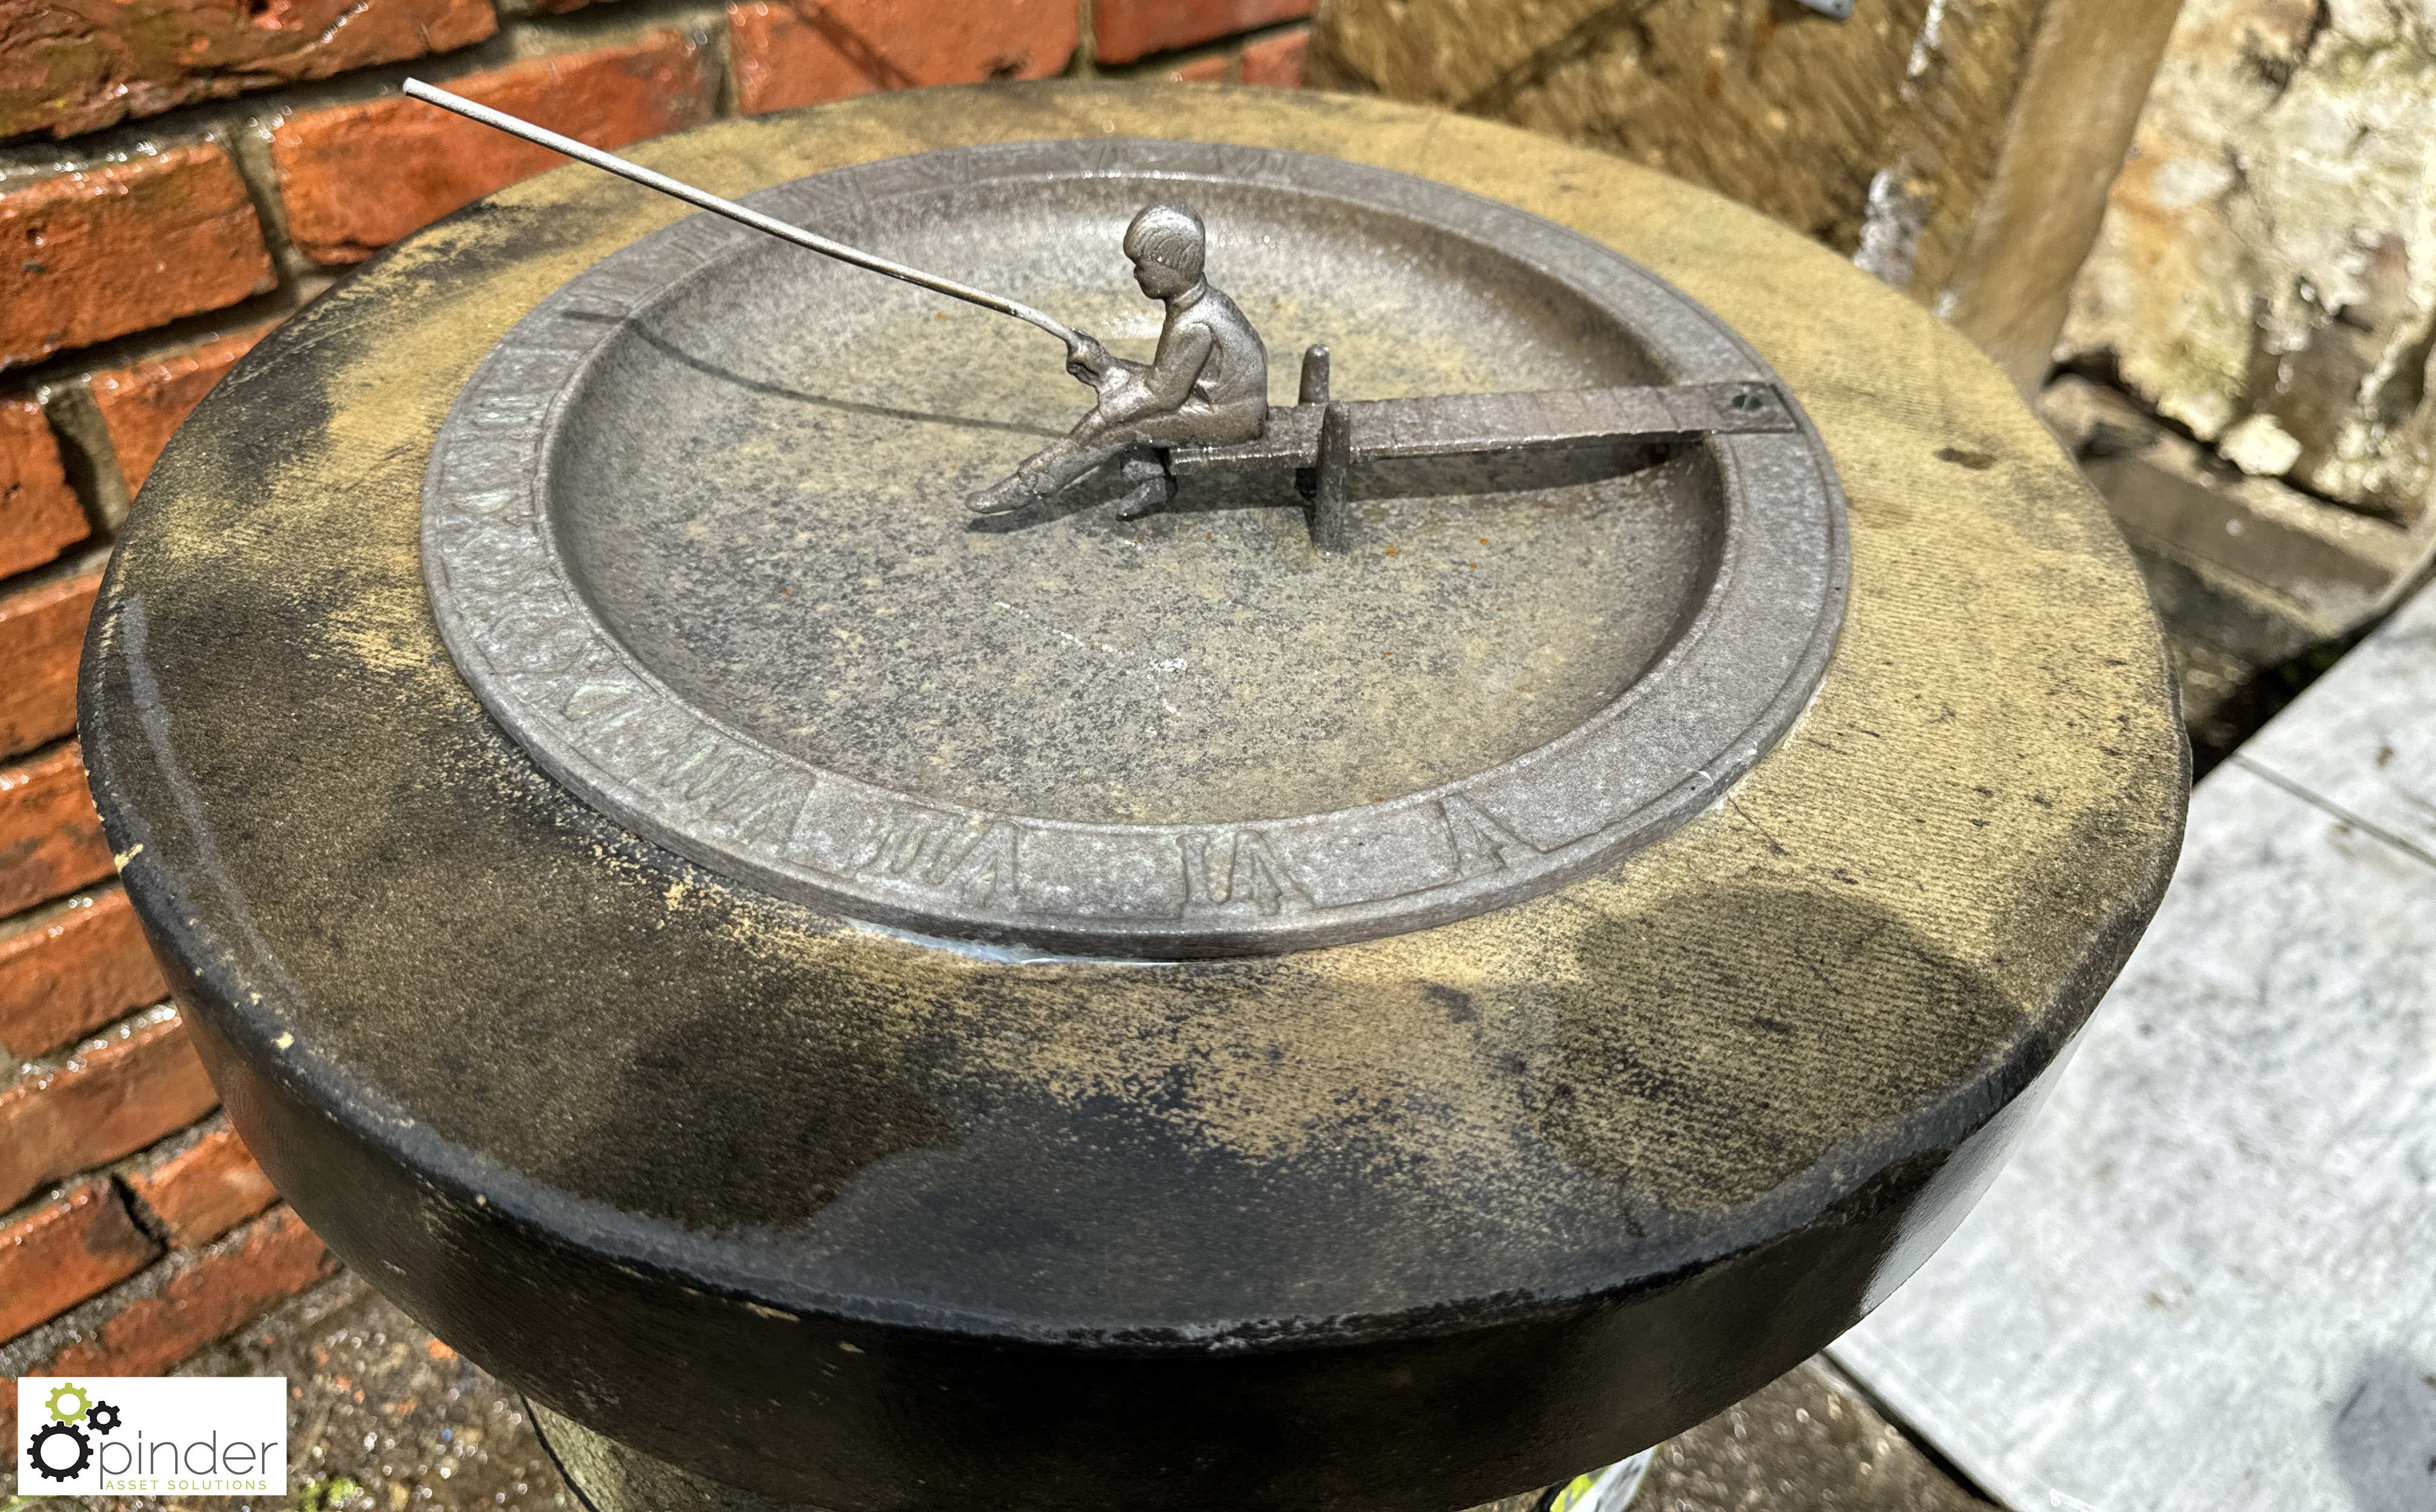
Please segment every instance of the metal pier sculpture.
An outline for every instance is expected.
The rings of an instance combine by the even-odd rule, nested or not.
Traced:
[[[417,79],[408,79],[405,94],[836,260],[1025,322],[1059,339],[1067,347],[1066,371],[1096,392],[1097,402],[1067,434],[967,502],[976,515],[1014,514],[1042,505],[1113,462],[1131,486],[1117,503],[1120,518],[1140,518],[1174,499],[1180,478],[1202,474],[1291,470],[1307,509],[1313,544],[1324,554],[1342,553],[1349,545],[1348,477],[1361,462],[1624,445],[1665,446],[1720,434],[1797,430],[1793,409],[1774,385],[1751,382],[1600,387],[1348,401],[1331,399],[1329,348],[1314,343],[1302,356],[1296,404],[1276,408],[1267,404],[1266,350],[1251,322],[1205,274],[1206,231],[1197,215],[1180,204],[1152,204],[1134,217],[1122,243],[1143,295],[1165,304],[1167,313],[1154,358],[1147,364],[1113,356],[1098,339],[1018,301],[861,251]]]

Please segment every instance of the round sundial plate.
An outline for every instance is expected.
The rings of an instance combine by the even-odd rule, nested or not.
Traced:
[[[1810,427],[1698,443],[1362,468],[1353,549],[1328,559],[1311,549],[1289,474],[1190,480],[1170,508],[1140,523],[1112,518],[1113,477],[1030,517],[972,521],[961,501],[1069,425],[1087,403],[1039,333],[697,216],[604,258],[522,319],[469,381],[438,438],[425,496],[425,565],[440,625],[461,669],[493,715],[558,778],[630,827],[729,876],[848,915],[940,935],[1093,954],[1179,957],[1273,952],[1405,931],[1511,903],[1608,864],[1707,806],[1782,736],[1818,684],[1842,613],[1845,522],[1833,467]],[[1275,403],[1292,403],[1296,353],[1314,340],[1333,349],[1337,398],[1775,378],[1716,318],[1620,254],[1530,215],[1424,181],[1300,153],[1127,139],[965,148],[841,169],[759,193],[754,206],[907,262],[1015,291],[1143,356],[1158,328],[1117,252],[1125,218],[1152,200],[1190,202],[1211,227],[1209,273],[1264,331]]]

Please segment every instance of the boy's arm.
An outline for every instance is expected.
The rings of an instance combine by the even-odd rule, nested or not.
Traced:
[[[1114,371],[1140,371],[1144,364],[1113,356],[1098,339],[1088,333],[1077,332],[1082,343],[1069,355],[1066,365],[1070,374],[1088,385],[1097,387],[1102,379]]]
[[[1125,370],[1111,369],[1096,386],[1102,394],[1099,409],[1104,421],[1123,421],[1176,411],[1189,397],[1214,345],[1214,338],[1206,328],[1194,323],[1165,330],[1153,361],[1147,370],[1128,363]]]

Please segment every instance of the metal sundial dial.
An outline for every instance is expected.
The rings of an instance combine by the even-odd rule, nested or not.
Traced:
[[[628,826],[724,874],[845,915],[931,935],[1039,950],[1167,958],[1277,952],[1405,931],[1513,903],[1611,862],[1714,802],[1793,721],[1818,681],[1840,621],[1846,556],[1842,497],[1821,443],[1764,363],[1714,316],[1618,254],[1514,209],[1400,175],[1299,154],[1136,139],[968,148],[830,172],[734,205],[419,84],[409,90],[837,259],[805,259],[721,220],[696,217],[603,259],[525,317],[466,386],[434,449],[426,497],[426,570],[449,649],[488,708],[552,773]],[[1016,302],[914,267],[984,269],[992,286],[1051,290],[1120,340],[1157,337],[1144,361]],[[1013,316],[1059,337],[1096,402],[1083,419],[1020,327],[957,314],[907,284]],[[1295,404],[1272,404],[1262,329],[1307,339]],[[1331,357],[1383,396],[1334,398]],[[1121,247],[1149,304],[1112,283]]]

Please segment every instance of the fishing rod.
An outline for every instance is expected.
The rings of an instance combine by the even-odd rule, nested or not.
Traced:
[[[549,148],[622,178],[834,259],[1029,322],[1059,339],[1072,356],[1084,353],[1092,339],[1025,304],[862,252],[644,167],[608,152],[410,78],[403,84],[405,95],[519,138]]]

